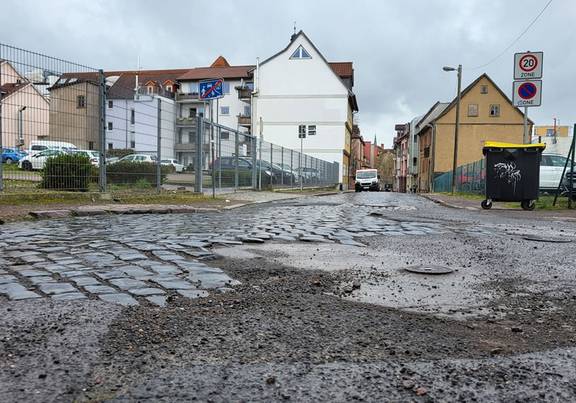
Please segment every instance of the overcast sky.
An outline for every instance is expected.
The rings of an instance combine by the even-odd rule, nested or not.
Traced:
[[[456,92],[456,74],[442,71],[441,66],[463,64],[463,86],[485,71],[510,97],[512,84],[513,53],[528,50],[544,52],[543,106],[529,110],[529,115],[538,124],[551,124],[554,116],[563,124],[572,124],[576,119],[576,103],[572,97],[576,88],[576,0],[554,0],[534,26],[503,56],[484,68],[472,69],[491,60],[509,45],[541,10],[549,0],[474,0],[322,1],[190,0],[89,0],[2,0],[3,11],[0,15],[0,42],[103,69],[134,69],[139,55],[142,68],[183,68],[209,65],[218,55],[224,55],[231,64],[255,64],[256,57],[267,58],[287,45],[295,22],[305,32],[329,61],[353,61],[355,70],[355,88],[360,110],[358,118],[363,136],[371,140],[375,135],[390,148],[395,126],[425,112],[436,101],[450,101]]]

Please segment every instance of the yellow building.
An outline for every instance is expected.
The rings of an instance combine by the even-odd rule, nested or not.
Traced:
[[[463,165],[483,159],[482,148],[485,141],[498,141],[512,143],[523,143],[523,114],[487,74],[483,74],[463,90],[461,94],[459,138],[457,166]],[[430,189],[430,180],[440,173],[451,171],[453,163],[455,121],[456,115],[456,98],[431,120],[426,118],[438,111],[438,102],[419,122],[427,121],[423,127],[419,127],[420,144],[419,173],[421,191],[426,191]],[[529,120],[529,132],[531,132],[533,122]]]
[[[555,132],[557,137],[568,137],[570,132],[570,126],[556,126],[551,125],[547,126],[534,126],[534,137],[553,137]]]

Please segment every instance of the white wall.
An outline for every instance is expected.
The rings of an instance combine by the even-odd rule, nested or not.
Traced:
[[[161,99],[161,158],[166,159],[174,158],[175,128],[175,104],[173,100],[163,97],[140,95],[138,100],[112,99],[113,107],[109,109],[108,100],[106,106],[106,146],[108,150],[110,142],[114,149],[132,148],[130,143],[134,139],[135,145],[134,150],[137,152],[156,153],[157,147],[157,114],[158,108],[157,99]],[[131,112],[133,108],[135,113],[134,125],[131,121]],[[108,122],[112,122],[113,130],[108,130]]]
[[[262,132],[265,140],[288,148],[299,150],[298,126],[302,124],[309,125],[316,125],[317,134],[304,139],[304,153],[331,162],[337,161],[340,165],[341,179],[343,174],[343,151],[345,147],[345,125],[348,115],[348,90],[312,45],[301,34],[285,51],[274,58],[260,65],[258,77],[254,79],[258,84],[258,94],[254,99],[252,120],[255,134],[260,135],[260,118],[262,118]],[[312,58],[292,60],[289,58],[301,44]]]

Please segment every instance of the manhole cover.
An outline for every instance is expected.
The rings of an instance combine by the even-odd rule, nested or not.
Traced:
[[[407,271],[420,274],[433,274],[435,275],[452,273],[454,270],[450,268],[442,266],[428,265],[424,265],[420,266],[410,266],[404,269]]]
[[[573,241],[571,239],[563,238],[547,237],[543,237],[535,235],[529,235],[522,237],[526,240],[534,241],[538,242],[542,242],[563,243],[568,243]]]

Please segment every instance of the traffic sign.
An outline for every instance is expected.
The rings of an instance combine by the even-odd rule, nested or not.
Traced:
[[[299,138],[302,139],[306,138],[306,125],[299,125]]]
[[[534,80],[532,81],[514,81],[513,86],[513,104],[518,107],[535,107],[541,105],[541,100],[542,80]]]
[[[523,80],[538,79],[542,78],[543,64],[543,52],[527,52],[523,53],[516,53],[514,56],[514,80]]]
[[[199,100],[208,100],[215,99],[223,97],[223,85],[224,79],[213,79],[211,80],[199,81]]]

